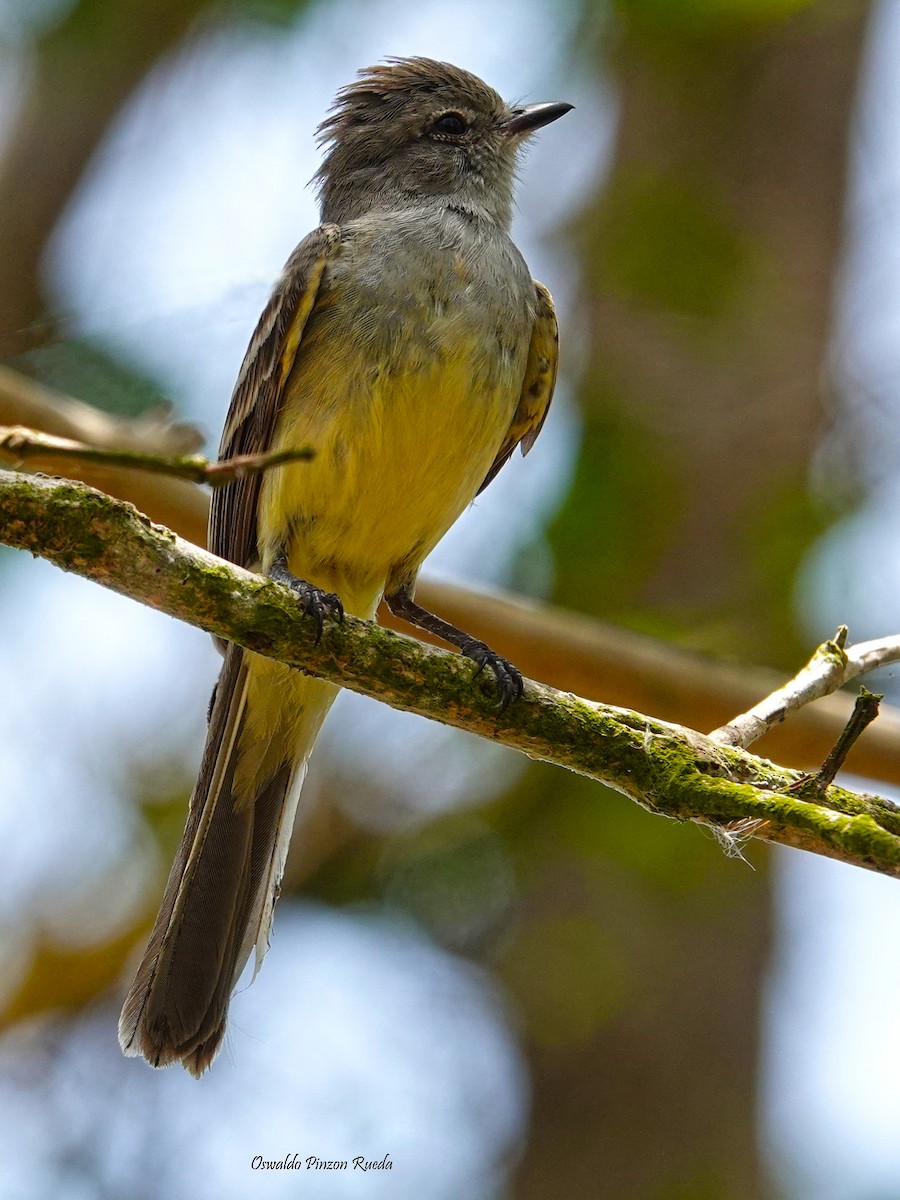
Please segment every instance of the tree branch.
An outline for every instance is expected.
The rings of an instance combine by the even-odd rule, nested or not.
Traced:
[[[330,621],[319,646],[288,589],[216,558],[149,520],[133,508],[81,484],[0,472],[0,540],[248,648],[399,708],[484,736],[536,758],[572,769],[622,792],[653,812],[721,827],[751,828],[757,838],[809,850],[887,874],[900,877],[900,809],[884,799],[830,786],[813,802],[788,792],[798,775],[738,749],[721,746],[699,733],[633,712],[592,702],[527,680],[524,698],[501,714],[490,681],[474,680],[474,665],[460,657],[349,616],[341,626]]]

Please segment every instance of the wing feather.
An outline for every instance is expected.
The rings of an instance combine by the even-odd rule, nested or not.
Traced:
[[[484,481],[479,489],[479,493],[485,489],[510,458],[517,445],[521,445],[522,455],[528,454],[539,434],[551,403],[557,375],[558,351],[558,326],[552,298],[547,288],[535,280],[537,305],[520,399],[510,428]]]
[[[305,327],[313,311],[327,264],[336,256],[340,243],[340,229],[327,223],[310,233],[292,253],[259,320],[238,375],[219,451],[220,461],[238,455],[263,453],[269,450],[283,399],[284,385],[300,347]],[[258,560],[257,541],[257,509],[262,477],[258,472],[215,489],[211,504],[208,544],[212,553],[251,569]]]

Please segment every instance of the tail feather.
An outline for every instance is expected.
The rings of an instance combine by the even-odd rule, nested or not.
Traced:
[[[197,1077],[211,1064],[222,1040],[230,995],[255,943],[258,967],[265,949],[307,755],[328,704],[299,745],[278,728],[271,730],[260,773],[238,770],[243,754],[259,754],[259,731],[248,729],[249,655],[229,645],[215,695],[204,755],[180,848],[167,883],[161,909],[119,1020],[119,1040],[126,1055],[142,1055],[155,1067],[179,1061]]]
[[[268,947],[275,904],[277,900],[293,826],[300,786],[306,774],[306,762],[295,765],[285,761],[271,778],[259,802],[261,818],[255,827],[251,855],[251,874],[260,881],[246,925],[246,932],[238,954],[243,965],[255,948],[254,979],[259,970]],[[274,815],[277,810],[283,818],[274,824],[264,819],[265,814]]]

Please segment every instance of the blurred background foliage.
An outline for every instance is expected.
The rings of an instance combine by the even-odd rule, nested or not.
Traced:
[[[237,364],[271,275],[316,217],[298,187],[313,170],[311,131],[339,82],[388,52],[456,59],[507,92],[576,100],[576,114],[545,134],[526,165],[519,239],[563,314],[563,381],[551,423],[528,464],[511,468],[465,521],[437,569],[552,599],[559,605],[743,661],[791,668],[835,614],[816,609],[810,550],[870,493],[864,396],[836,363],[852,203],[853,134],[889,7],[855,0],[532,0],[526,5],[290,0],[7,0],[0,10],[6,115],[0,135],[0,350],[6,362],[89,403],[131,415],[165,398],[216,438]],[[782,960],[814,953],[793,927],[791,865],[751,847],[752,871],[698,830],[665,823],[585,781],[348,699],[318,747],[266,971],[234,1008],[232,1047],[200,1086],[117,1058],[114,1021],[130,957],[146,932],[178,836],[202,736],[203,698],[216,666],[198,637],[105,597],[5,552],[0,577],[10,652],[4,668],[5,841],[33,860],[2,903],[5,967],[0,1101],[29,1150],[6,1169],[7,1195],[247,1195],[253,1155],[394,1158],[390,1177],[266,1179],[282,1195],[726,1200],[900,1195],[900,1158],[862,1128],[833,1162],[821,1142],[846,1119],[812,1047],[773,1030],[789,983],[838,1008],[813,965],[797,980]],[[166,314],[152,281],[201,274]],[[896,1118],[898,1091],[873,1081],[868,1091]],[[785,1097],[815,1097],[806,1118],[785,1118]],[[813,869],[802,880],[821,884],[819,918],[835,885]],[[833,556],[829,571],[852,573],[852,561]],[[276,134],[288,103],[298,125]],[[48,821],[62,845],[45,846]]]

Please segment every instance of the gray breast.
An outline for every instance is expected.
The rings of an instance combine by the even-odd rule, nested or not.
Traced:
[[[522,257],[507,234],[492,223],[470,220],[443,207],[373,214],[348,224],[342,231],[342,250],[323,283],[328,301],[317,309],[317,318],[327,323],[335,336],[352,338],[368,359],[388,369],[423,360],[469,353],[476,362],[517,359],[527,346],[534,313],[534,286]]]

